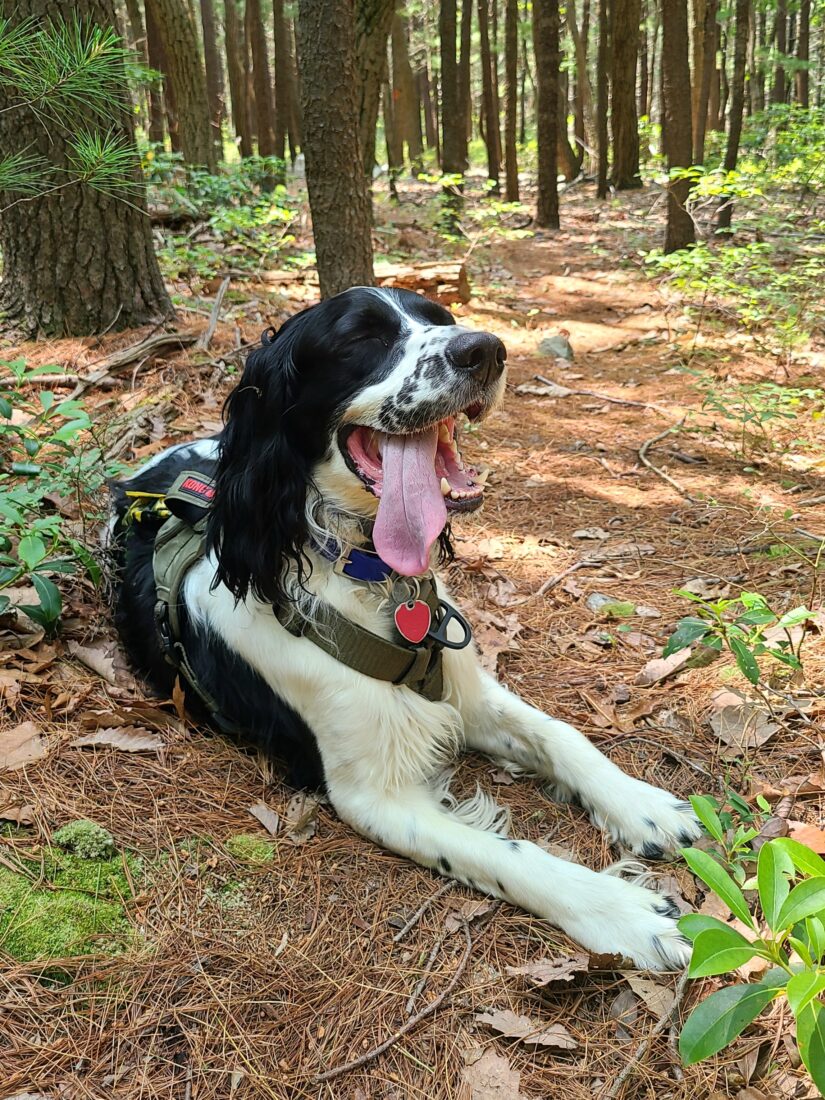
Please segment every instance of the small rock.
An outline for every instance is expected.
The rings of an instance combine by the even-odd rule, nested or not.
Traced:
[[[558,335],[544,338],[539,344],[538,351],[541,355],[557,357],[568,361],[572,361],[574,357],[573,349],[569,341],[564,336]]]

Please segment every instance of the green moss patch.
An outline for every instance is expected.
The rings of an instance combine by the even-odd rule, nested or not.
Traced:
[[[43,852],[42,860],[26,859],[20,861],[20,873],[0,866],[0,950],[23,962],[98,953],[116,954],[127,946],[132,934],[123,905],[133,894],[124,867],[125,858],[132,878],[140,871],[139,861],[131,856],[90,859],[53,849]]]
[[[236,859],[251,863],[264,864],[271,862],[274,858],[277,850],[275,845],[260,837],[250,834],[238,834],[228,838],[224,844],[226,851]]]

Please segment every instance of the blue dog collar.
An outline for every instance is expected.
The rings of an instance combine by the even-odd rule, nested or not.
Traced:
[[[393,568],[381,559],[375,551],[369,551],[352,547],[346,554],[335,539],[329,539],[324,545],[312,538],[312,547],[326,559],[335,564],[335,571],[351,579],[369,583],[381,583],[394,575]]]

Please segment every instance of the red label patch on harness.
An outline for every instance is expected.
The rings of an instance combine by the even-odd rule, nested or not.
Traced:
[[[428,604],[420,600],[416,600],[401,604],[396,608],[394,617],[397,628],[402,637],[414,644],[420,643],[428,633],[431,625],[431,612]]]
[[[214,496],[215,491],[213,486],[191,476],[189,476],[181,483],[179,491],[186,492],[206,502],[210,502]]]

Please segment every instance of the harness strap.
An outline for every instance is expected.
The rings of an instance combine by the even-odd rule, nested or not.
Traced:
[[[443,697],[443,671],[441,647],[432,643],[418,646],[398,645],[350,621],[330,606],[322,607],[316,620],[308,621],[288,607],[273,607],[279,621],[293,636],[305,638],[340,662],[371,678],[409,687],[431,701],[441,701]],[[427,602],[434,617],[438,607],[438,598],[434,583],[428,578],[421,583],[420,598]]]

